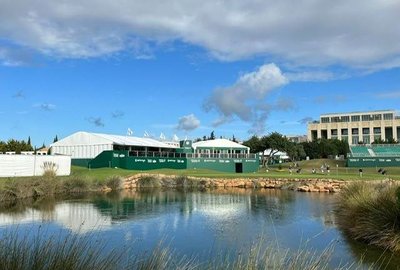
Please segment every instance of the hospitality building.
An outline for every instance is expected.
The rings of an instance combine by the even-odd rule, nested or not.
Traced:
[[[400,117],[395,110],[382,110],[378,111],[357,112],[345,113],[340,113],[324,114],[320,116],[320,120],[311,122],[308,123],[308,140],[311,141],[322,138],[329,139],[336,139],[348,141],[350,145],[356,145],[360,143],[370,144],[377,140],[390,141],[400,141]]]

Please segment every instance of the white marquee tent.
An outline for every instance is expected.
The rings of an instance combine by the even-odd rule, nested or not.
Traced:
[[[173,145],[169,145],[163,142],[158,141],[151,138],[144,138],[129,136],[125,136],[85,132],[79,131],[50,145],[50,150],[53,155],[61,154],[62,155],[67,155],[77,159],[90,159],[94,158],[102,152],[106,150],[113,150],[114,146],[139,147],[146,147],[168,149],[178,148]]]

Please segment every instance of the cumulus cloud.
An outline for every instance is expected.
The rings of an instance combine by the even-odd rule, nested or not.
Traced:
[[[177,127],[178,130],[191,131],[199,127],[200,125],[200,120],[196,118],[197,117],[193,114],[188,114],[190,115],[182,116],[183,117],[179,118],[179,121]]]
[[[372,0],[367,3],[363,0],[346,1],[314,0],[249,1],[233,0],[228,3],[223,1],[205,0],[200,2],[193,0],[182,1],[178,0],[164,1],[153,0],[143,1],[133,1],[117,0],[111,1],[89,0],[83,1],[73,0],[61,2],[46,0],[32,2],[20,0],[2,2],[0,12],[0,39],[6,40],[17,46],[31,48],[44,54],[63,58],[81,58],[101,56],[126,51],[143,58],[152,57],[153,43],[156,47],[167,42],[180,41],[204,48],[212,55],[220,59],[232,60],[258,56],[271,56],[282,61],[299,66],[319,66],[338,65],[364,69],[382,69],[400,66],[400,57],[398,12],[400,8],[400,1],[390,1]],[[326,78],[330,74],[320,74],[320,78]]]
[[[213,124],[217,126],[233,120],[236,117],[243,121],[252,123],[251,133],[260,133],[264,131],[265,127],[265,121],[272,109],[282,109],[286,110],[292,105],[291,100],[279,99],[276,105],[267,104],[265,101],[266,96],[272,91],[288,83],[287,79],[282,73],[280,69],[274,64],[265,64],[256,71],[244,74],[232,85],[227,87],[215,89],[209,98],[204,102],[204,108],[208,111],[214,110],[218,112],[220,116]]]
[[[33,51],[32,50],[28,50],[24,48],[16,47],[2,46],[1,42],[0,45],[0,63],[5,66],[13,67],[22,66],[28,66],[33,64],[36,62]],[[0,40],[1,38],[2,37],[0,33]]]
[[[104,127],[105,125],[102,118],[100,117],[91,117],[87,119],[88,122],[96,126],[97,127]]]

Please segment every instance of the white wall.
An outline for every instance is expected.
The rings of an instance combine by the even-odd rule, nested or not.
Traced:
[[[70,175],[71,169],[71,156],[51,156],[19,155],[0,155],[0,177],[37,176],[43,175],[44,171],[44,162],[52,162],[56,164],[57,169],[56,173],[60,176]]]
[[[92,159],[94,158],[102,152],[106,150],[113,150],[113,145],[111,144],[100,144],[98,145],[67,145],[63,146],[55,145],[50,148],[51,154],[68,155],[72,157],[73,158],[85,158]]]

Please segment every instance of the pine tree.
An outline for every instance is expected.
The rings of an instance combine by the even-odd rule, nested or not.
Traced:
[[[27,145],[30,146],[31,146],[31,140],[30,135],[28,138]]]
[[[237,142],[236,137],[235,139],[235,135],[233,135],[232,140],[233,142]]]
[[[57,142],[58,140],[58,136],[56,135],[53,141],[53,143]]]
[[[212,131],[209,138],[211,140],[215,140],[215,135],[214,131]]]

